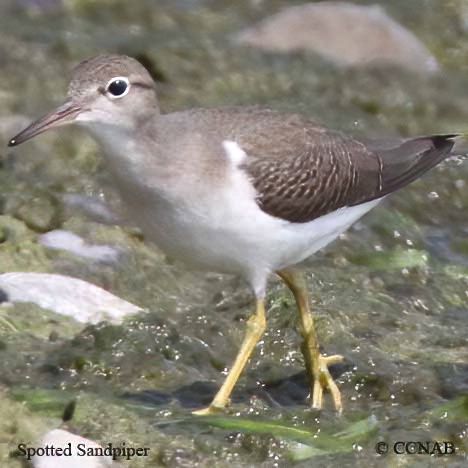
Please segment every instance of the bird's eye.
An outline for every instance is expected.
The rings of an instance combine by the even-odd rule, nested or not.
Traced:
[[[126,77],[115,77],[110,80],[105,87],[105,91],[113,97],[117,98],[122,97],[127,94],[130,88],[130,83]]]

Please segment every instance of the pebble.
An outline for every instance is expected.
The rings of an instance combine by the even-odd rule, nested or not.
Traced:
[[[116,263],[120,256],[119,250],[109,245],[96,245],[88,244],[79,236],[69,231],[60,229],[55,229],[39,236],[38,241],[42,246],[50,249],[67,251],[75,255],[107,263]]]
[[[27,447],[26,450],[30,448],[32,454],[35,449],[38,453],[31,457],[34,468],[101,468],[105,467],[122,466],[113,461],[111,456],[80,456],[83,449],[103,449],[98,443],[62,429],[55,429],[45,433],[38,442]],[[55,453],[52,455],[49,448],[49,454],[42,454],[41,449],[48,447],[58,449],[63,454],[59,456]],[[62,452],[65,448],[67,452]]]
[[[19,272],[0,273],[0,287],[9,302],[32,302],[45,309],[51,310],[62,315],[70,316],[83,323],[96,323],[106,320],[117,324],[122,322],[126,316],[143,310],[135,305],[122,299],[99,287],[85,281],[67,276],[58,274]]]
[[[338,2],[322,2],[290,7],[263,20],[259,23],[236,34],[233,39],[238,43],[269,51],[287,53],[308,50],[314,51],[342,66],[359,66],[380,63],[393,64],[422,73],[436,73],[440,68],[434,57],[415,35],[386,14],[384,10],[378,5],[365,6]]]

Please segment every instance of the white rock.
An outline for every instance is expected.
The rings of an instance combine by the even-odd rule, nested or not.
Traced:
[[[39,236],[38,242],[45,247],[56,250],[64,250],[74,254],[75,255],[88,258],[99,261],[109,263],[116,263],[121,253],[114,247],[107,245],[94,245],[88,244],[79,236],[69,231],[58,229],[57,230],[53,230]]]
[[[74,317],[77,321],[85,323],[97,323],[104,320],[120,324],[125,316],[143,310],[137,306],[118,297],[99,287],[79,279],[57,274],[18,272],[0,274],[0,288],[7,294],[9,302],[32,302],[45,309],[51,310],[59,314]]]
[[[31,458],[34,468],[98,468],[120,466],[112,460],[112,456],[79,456],[79,447],[97,449],[102,448],[98,443],[67,431],[60,429],[55,429],[48,432],[37,442],[26,448],[38,450],[47,446],[56,448],[66,449],[65,455],[59,456],[36,455]],[[38,454],[43,453],[39,450]]]

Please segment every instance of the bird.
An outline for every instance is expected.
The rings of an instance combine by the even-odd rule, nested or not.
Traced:
[[[250,356],[266,327],[265,300],[268,279],[275,274],[283,280],[294,296],[298,311],[298,326],[302,339],[301,349],[309,381],[309,405],[318,410],[322,409],[325,390],[330,393],[334,409],[341,414],[343,406],[341,393],[329,370],[330,365],[344,360],[341,355],[321,354],[309,303],[303,262],[335,239],[388,195],[414,181],[451,155],[459,134],[441,134],[404,139],[383,149],[375,148],[344,133],[321,125],[311,118],[296,113],[286,113],[255,105],[247,106],[235,105],[216,108],[198,108],[162,113],[159,106],[156,83],[142,64],[128,56],[107,53],[84,60],[74,68],[65,103],[32,123],[8,142],[10,147],[16,146],[48,130],[70,124],[77,124],[88,129],[99,144],[106,166],[128,212],[142,231],[145,239],[152,241],[170,258],[181,260],[192,268],[236,275],[248,282],[255,299],[253,313],[246,322],[246,331],[238,353],[223,383],[209,406],[194,411],[198,416],[222,411],[229,405],[230,395]]]

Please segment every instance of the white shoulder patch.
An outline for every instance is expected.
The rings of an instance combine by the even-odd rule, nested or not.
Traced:
[[[234,166],[240,165],[245,159],[247,155],[238,144],[234,141],[228,140],[222,141],[222,145],[229,159]]]

